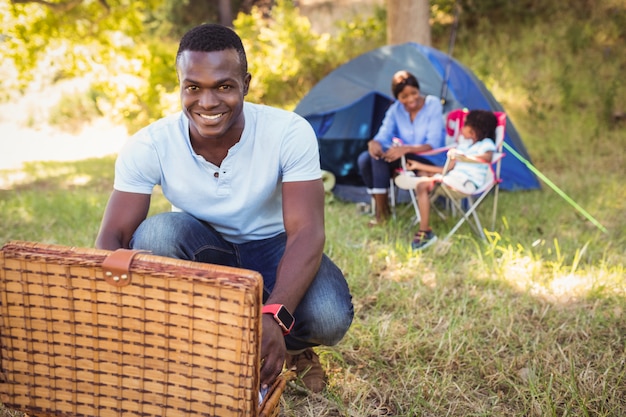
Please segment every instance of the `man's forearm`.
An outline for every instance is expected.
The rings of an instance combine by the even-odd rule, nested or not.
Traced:
[[[312,233],[300,233],[298,238],[288,239],[285,251],[277,269],[276,280],[273,290],[268,299],[267,303],[283,304],[292,312],[295,310],[314,279],[318,271],[322,256],[324,243],[324,237],[323,233]]]

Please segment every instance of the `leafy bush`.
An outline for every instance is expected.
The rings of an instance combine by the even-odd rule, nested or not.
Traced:
[[[336,67],[351,58],[384,43],[385,27],[378,18],[363,19],[359,17],[351,22],[339,22],[340,32],[333,40],[328,34],[320,35],[314,32],[308,19],[300,15],[298,10],[290,1],[278,0],[273,7],[268,20],[259,9],[254,7],[250,15],[240,14],[234,23],[235,29],[243,39],[247,51],[250,72],[254,75],[248,99],[255,102],[260,102],[285,108],[293,108],[297,103],[319,80]]]
[[[49,118],[49,124],[71,133],[78,133],[82,127],[89,124],[96,118],[102,116],[97,104],[97,99],[98,93],[92,89],[84,93],[69,93],[63,94],[57,105],[51,108]]]

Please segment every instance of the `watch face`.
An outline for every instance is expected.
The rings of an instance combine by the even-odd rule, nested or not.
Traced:
[[[287,330],[290,330],[294,322],[294,318],[284,306],[283,306],[277,311],[276,315],[282,323],[283,323]]]

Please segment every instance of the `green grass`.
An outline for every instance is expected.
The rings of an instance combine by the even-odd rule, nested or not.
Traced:
[[[626,290],[624,265],[623,200],[615,206],[598,205],[596,214],[610,229],[608,236],[580,217],[551,190],[500,194],[500,213],[497,229],[485,243],[475,238],[466,225],[447,243],[443,243],[417,255],[409,250],[411,211],[401,207],[397,219],[384,228],[366,228],[367,216],[358,214],[354,204],[327,199],[327,253],[336,260],[347,276],[354,296],[355,321],[347,336],[338,346],[318,348],[330,380],[324,395],[304,396],[294,384],[286,389],[282,410],[284,416],[454,415],[459,416],[557,416],[568,415],[613,416],[626,414],[626,320]],[[25,166],[26,178],[0,192],[0,243],[15,239],[91,247],[112,185],[113,161],[112,157],[75,162],[30,163]],[[455,220],[434,219],[434,229],[446,232]],[[154,211],[168,210],[168,204],[157,191]],[[592,205],[593,198],[582,192],[583,205]],[[570,187],[575,191],[586,185],[573,181]],[[0,178],[15,177],[15,172],[1,172]]]
[[[410,235],[407,218],[402,218],[385,230],[368,231],[352,205],[333,202],[328,205],[329,252],[346,272],[354,294],[356,313],[354,325],[346,338],[338,347],[320,349],[332,379],[327,398],[334,399],[331,407],[324,401],[310,406],[311,399],[287,396],[289,406],[284,415],[303,416],[300,406],[310,410],[308,415],[389,415],[522,416],[573,415],[614,416],[626,413],[626,368],[624,315],[626,291],[623,251],[601,234],[589,230],[590,240],[578,243],[579,230],[571,240],[541,240],[533,247],[535,229],[525,233],[516,227],[526,219],[512,220],[486,243],[479,242],[470,234],[460,234],[448,245],[442,244],[418,256],[408,251]],[[519,202],[517,194],[505,194],[501,196],[502,212],[513,213]],[[547,214],[543,228],[548,230],[562,212]],[[536,205],[549,198],[546,192],[533,192],[531,197]],[[444,230],[448,224],[438,221],[434,227]],[[587,228],[578,219],[578,230]]]
[[[31,162],[24,164],[23,169],[0,171],[0,209],[2,221],[0,228],[0,243],[15,239],[37,241],[53,244],[68,244],[86,247],[93,247],[102,215],[112,188],[114,164],[114,156],[104,158],[96,158],[75,162]],[[167,210],[169,206],[157,189],[151,213]]]

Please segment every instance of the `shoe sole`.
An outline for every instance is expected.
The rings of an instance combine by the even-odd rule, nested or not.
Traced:
[[[424,182],[433,182],[435,178],[431,177],[418,177],[412,176],[408,174],[401,174],[395,177],[394,182],[399,188],[406,190],[411,190],[416,188],[419,183]]]

